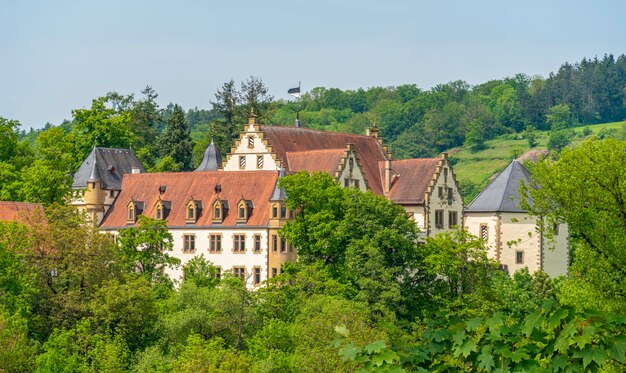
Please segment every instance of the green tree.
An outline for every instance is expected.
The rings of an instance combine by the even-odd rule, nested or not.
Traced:
[[[219,283],[219,279],[217,277],[217,269],[213,266],[211,262],[206,260],[203,254],[196,256],[189,260],[183,267],[184,281],[193,282],[196,286],[203,287],[214,287]]]
[[[626,278],[626,256],[623,249],[626,245],[626,232],[624,225],[626,218],[624,203],[626,199],[626,170],[623,166],[626,162],[626,142],[613,139],[590,139],[575,147],[564,149],[558,160],[545,160],[536,164],[532,169],[533,177],[542,188],[525,190],[534,201],[532,212],[549,218],[544,228],[549,234],[555,223],[564,222],[568,224],[573,243],[577,242],[572,271],[576,271],[571,280],[592,291],[594,299],[602,299],[604,304],[623,304],[626,298],[624,279]],[[582,283],[594,285],[590,288]]]
[[[356,293],[354,298],[367,304],[373,314],[383,317],[392,311],[409,315],[419,306],[422,293],[421,288],[427,281],[423,277],[421,255],[417,247],[417,228],[402,208],[383,198],[351,188],[342,188],[326,173],[299,173],[280,180],[281,186],[285,188],[288,196],[288,207],[299,212],[294,219],[286,224],[282,231],[285,238],[299,249],[299,260],[304,264],[323,263],[330,276],[354,287]]]
[[[483,131],[483,127],[482,123],[475,119],[470,124],[470,128],[466,135],[464,145],[470,148],[472,152],[476,152],[485,149],[485,140]]]
[[[537,141],[535,128],[531,125],[527,125],[525,130],[524,132],[524,136],[528,143],[528,145],[531,149],[537,145]]]
[[[183,109],[178,105],[174,105],[172,113],[167,122],[167,126],[164,133],[160,136],[159,140],[160,152],[162,157],[170,156],[177,164],[181,165],[182,170],[186,171],[191,169],[192,154],[193,148],[193,143],[190,136]]]
[[[167,267],[176,267],[180,262],[180,260],[169,255],[167,251],[172,251],[173,243],[173,239],[171,233],[169,233],[166,222],[162,220],[157,220],[141,215],[138,220],[138,227],[131,227],[121,230],[119,234],[120,256],[119,260],[127,269],[130,273],[136,271],[146,277],[149,281],[158,283],[162,282],[167,283],[171,280],[162,271]]]
[[[104,147],[123,148],[129,148],[135,140],[135,136],[131,128],[131,115],[128,111],[124,111],[124,106],[118,106],[117,110],[114,105],[117,100],[110,94],[106,96],[94,99],[90,109],[77,109],[73,111],[73,127],[72,132],[75,137],[76,155],[75,159],[82,161],[95,145]]]
[[[241,83],[241,95],[242,109],[244,114],[251,113],[251,112],[258,116],[261,122],[265,122],[270,118],[273,108],[273,96],[269,94],[269,89],[259,77],[251,76]]]
[[[572,127],[574,122],[570,110],[569,106],[566,104],[562,104],[551,107],[549,112],[546,116],[546,122],[553,131],[566,129]]]
[[[558,153],[568,145],[571,143],[572,135],[571,130],[564,129],[558,130],[551,131],[548,140],[548,147],[550,150],[554,150]]]

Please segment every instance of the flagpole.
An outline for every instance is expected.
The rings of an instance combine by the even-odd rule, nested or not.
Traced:
[[[297,97],[296,98],[296,116],[295,127],[299,128],[300,127],[299,110],[299,103],[301,92],[301,81],[299,81],[298,91],[299,93]]]

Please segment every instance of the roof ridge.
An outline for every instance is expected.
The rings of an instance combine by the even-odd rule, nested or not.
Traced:
[[[286,129],[293,130],[304,130],[313,132],[326,133],[342,134],[343,135],[357,136],[365,138],[368,138],[377,139],[374,137],[362,134],[357,134],[345,132],[331,131],[329,131],[314,129],[306,127],[296,127],[292,126],[274,125],[264,124],[260,126],[263,127],[282,128]]]
[[[485,193],[494,182],[496,182],[500,176],[506,169],[510,167],[511,164],[509,164],[495,176],[481,192],[469,203],[467,207],[468,209]]]

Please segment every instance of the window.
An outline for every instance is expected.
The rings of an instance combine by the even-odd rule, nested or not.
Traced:
[[[360,188],[360,181],[357,179],[354,180],[354,185],[356,188]]]
[[[261,268],[257,267],[255,267],[254,270],[253,282],[256,286],[257,285],[261,283]]]
[[[278,273],[277,268],[272,268],[272,277],[276,277]]]
[[[452,201],[453,197],[453,189],[451,188],[447,188],[447,197],[449,204]]]
[[[242,279],[246,278],[245,277],[245,267],[233,267],[233,275]]]
[[[559,233],[559,225],[558,223],[554,223],[553,228],[554,235],[558,235]]]
[[[262,169],[264,164],[264,156],[262,155],[257,155],[257,167],[258,169]]]
[[[281,219],[285,219],[287,215],[287,210],[285,205],[281,205],[280,212],[280,217]]]
[[[444,183],[448,182],[447,181],[448,173],[448,169],[446,168],[443,169],[444,173]]]
[[[438,228],[443,228],[444,224],[444,218],[443,220],[444,211],[442,210],[435,210],[435,227]]]
[[[239,168],[241,169],[245,169],[246,167],[246,157],[244,156],[239,156]]]
[[[240,205],[239,208],[239,212],[238,219],[241,220],[245,220],[246,218],[246,210],[245,205]]]
[[[280,252],[283,253],[287,252],[286,251],[286,240],[283,238],[281,238]]]
[[[449,228],[451,228],[458,225],[458,221],[457,220],[458,216],[456,211],[449,211]]]
[[[130,222],[134,223],[136,219],[135,210],[134,204],[131,203],[128,207],[128,222]]]
[[[289,252],[293,252],[293,247],[289,242],[288,244],[288,250]]]
[[[485,224],[481,224],[480,227],[480,238],[485,241],[489,240],[488,239],[488,226]]]
[[[238,235],[234,235],[234,243],[233,252],[236,252],[241,253],[245,252],[245,235],[241,234],[236,234]]]
[[[162,220],[163,218],[163,210],[162,206],[157,206],[156,213],[156,219],[158,220]]]
[[[191,235],[185,234],[183,237],[184,244],[183,247],[183,253],[195,253],[195,235]]]
[[[254,146],[254,136],[248,136],[248,148],[253,148]]]
[[[115,197],[115,193],[112,189],[109,193],[110,198],[114,198]]]
[[[222,206],[220,202],[219,201],[214,205],[214,209],[213,220],[216,221],[221,221],[222,219]]]
[[[197,218],[198,201],[192,199],[187,203],[186,216],[186,223],[190,223],[192,224],[196,222]]]
[[[276,204],[272,206],[272,218],[278,218],[278,207]]]
[[[440,198],[444,198],[444,196],[443,187],[438,187],[438,197]]]
[[[516,251],[516,264],[523,264],[524,262],[524,252],[522,251]]]
[[[221,280],[221,267],[215,267],[216,271],[215,276],[215,278],[219,280],[220,278]]]
[[[344,181],[344,187],[348,187],[349,185],[350,178],[349,180],[349,178],[345,178]]]
[[[257,253],[261,252],[261,235],[259,234],[255,234],[254,237],[254,252]]]
[[[210,246],[209,248],[210,252],[220,253],[222,249],[222,235],[220,234],[211,234],[210,237]]]
[[[276,235],[272,235],[272,250],[273,252],[277,252],[278,248],[278,236]]]

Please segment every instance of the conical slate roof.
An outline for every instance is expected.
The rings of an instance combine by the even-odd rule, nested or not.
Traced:
[[[270,199],[270,201],[284,201],[286,198],[286,193],[284,189],[278,187],[278,181],[284,177],[286,176],[285,170],[282,166],[279,171],[278,178],[276,182],[276,185],[272,195]]]
[[[145,173],[146,170],[136,156],[132,149],[105,148],[95,147],[85,159],[73,177],[72,189],[81,189],[87,187],[87,182],[96,181],[101,181],[103,184],[103,189],[114,190],[120,190],[123,175],[132,173],[132,169],[138,169],[140,173]]]
[[[194,171],[212,171],[217,170],[221,167],[222,161],[220,154],[212,139],[210,144],[207,148],[204,153],[203,159],[199,167]]]
[[[513,160],[468,206],[464,211],[471,212],[528,212],[522,208],[520,203],[522,199],[520,191],[520,187],[523,181],[527,185],[533,185],[531,177],[529,173],[517,160]],[[529,203],[532,207],[533,201],[529,199]]]

